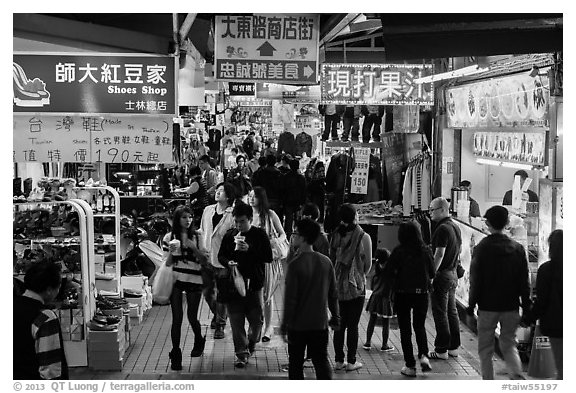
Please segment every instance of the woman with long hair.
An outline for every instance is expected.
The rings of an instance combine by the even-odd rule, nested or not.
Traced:
[[[187,317],[194,333],[194,346],[190,356],[197,357],[202,355],[205,344],[205,337],[202,336],[201,327],[198,317],[199,306],[202,295],[202,281],[201,268],[207,261],[205,254],[199,250],[199,235],[193,224],[193,215],[191,209],[185,206],[180,206],[174,211],[172,229],[163,239],[163,248],[168,254],[166,262],[167,266],[172,266],[175,281],[170,299],[172,315],[171,337],[172,343],[172,349],[169,354],[172,370],[182,370],[182,353],[180,348],[181,334],[181,328],[183,320],[183,293],[185,293],[187,306]]]
[[[358,327],[363,308],[366,291],[366,276],[372,265],[372,244],[370,236],[358,225],[356,210],[352,204],[345,204],[340,207],[339,214],[341,220],[337,229],[333,232],[330,247],[330,257],[335,267],[338,297],[341,320],[340,330],[334,332],[335,366],[336,370],[354,371],[362,367],[362,363],[356,360],[358,340]],[[347,361],[345,363],[344,340],[347,331]]]
[[[549,248],[549,256],[550,260],[541,265],[538,269],[536,287],[536,300],[533,309],[533,318],[539,320],[541,332],[544,335],[549,337],[557,371],[557,379],[563,379],[563,230],[558,229],[553,231],[548,238]]]
[[[270,207],[265,189],[261,187],[255,187],[248,193],[248,201],[253,210],[253,218],[252,225],[264,229],[269,237],[277,236],[281,241],[287,238],[278,216]],[[265,265],[265,279],[263,291],[264,305],[264,324],[263,329],[264,333],[262,339],[263,342],[269,342],[273,333],[272,318],[272,306],[274,293],[278,287],[283,272],[282,265],[280,260],[274,260],[273,262]]]
[[[395,310],[397,315],[405,364],[401,371],[403,375],[416,377],[416,361],[414,357],[411,335],[412,330],[411,323],[411,311],[414,317],[413,326],[418,348],[418,355],[422,371],[426,372],[432,370],[427,356],[428,348],[425,324],[428,307],[429,298],[428,294],[434,272],[433,258],[430,248],[424,243],[419,224],[415,222],[408,222],[400,225],[398,232],[399,245],[393,251],[385,268],[385,274],[393,279],[395,296]]]

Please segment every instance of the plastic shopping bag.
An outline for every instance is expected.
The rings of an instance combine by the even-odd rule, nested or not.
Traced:
[[[171,266],[167,266],[165,262],[161,266],[156,273],[152,287],[153,301],[158,304],[164,305],[165,304],[169,304],[172,291],[174,283],[174,278]]]
[[[233,265],[231,270],[233,282],[238,292],[242,297],[246,296],[246,288],[243,276],[241,274],[238,270],[236,265]]]

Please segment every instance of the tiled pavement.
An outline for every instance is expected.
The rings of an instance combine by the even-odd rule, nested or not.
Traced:
[[[244,369],[234,369],[234,354],[230,326],[226,326],[226,339],[213,340],[213,331],[209,326],[212,316],[206,303],[202,301],[199,313],[203,332],[207,338],[204,356],[192,359],[189,354],[193,347],[194,335],[186,320],[183,324],[182,342],[183,360],[183,370],[178,372],[170,370],[168,354],[171,348],[170,333],[171,315],[169,306],[154,306],[148,313],[141,324],[132,328],[130,346],[126,352],[124,367],[121,372],[93,371],[87,368],[73,369],[70,377],[74,379],[101,379],[114,380],[127,379],[142,380],[165,379],[287,379],[287,372],[282,370],[288,365],[287,346],[279,336],[275,335],[270,342],[257,344],[255,354],[250,359],[249,365]],[[359,346],[357,359],[365,365],[361,369],[351,372],[334,372],[334,379],[405,379],[399,372],[404,364],[401,351],[399,330],[390,330],[390,343],[396,348],[393,352],[384,353],[379,351],[381,344],[381,328],[377,326],[372,341],[372,351],[365,351],[361,347],[364,341],[369,316],[365,311],[361,317]],[[462,345],[459,357],[446,360],[431,360],[433,370],[425,375],[418,371],[418,379],[480,379],[480,365],[476,350],[477,346],[476,336],[465,325],[461,324]],[[282,310],[282,286],[275,296],[274,323],[277,327]],[[432,350],[435,333],[433,320],[429,313],[426,323],[429,345]],[[495,358],[495,368],[498,379],[506,379],[504,372],[504,361]],[[314,371],[311,364],[305,368],[306,379],[314,379]],[[329,345],[330,363],[334,365],[334,351],[331,339]]]

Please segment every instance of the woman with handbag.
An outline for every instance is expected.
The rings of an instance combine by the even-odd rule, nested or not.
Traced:
[[[166,234],[163,240],[163,249],[168,252],[165,265],[172,268],[174,283],[170,299],[172,315],[171,338],[173,347],[169,354],[172,370],[182,370],[182,353],[180,348],[181,328],[183,317],[183,307],[182,296],[185,291],[187,304],[187,316],[195,337],[193,349],[191,353],[192,357],[202,356],[206,340],[202,335],[198,314],[199,306],[202,295],[202,285],[201,266],[207,263],[207,258],[199,249],[199,236],[193,225],[193,216],[189,207],[181,206],[174,211],[172,231]]]
[[[345,204],[340,207],[339,214],[341,221],[339,226],[333,233],[330,245],[330,258],[335,267],[338,297],[341,320],[340,329],[334,332],[335,370],[355,371],[363,366],[356,358],[358,339],[358,326],[363,309],[366,290],[366,275],[370,271],[372,263],[372,244],[370,236],[364,232],[357,222],[356,210],[352,204]],[[347,361],[345,363],[344,340],[347,331]]]
[[[282,264],[281,260],[287,257],[289,246],[283,227],[278,216],[274,211],[270,209],[266,192],[264,188],[255,186],[248,196],[249,203],[253,210],[253,218],[252,225],[264,229],[269,237],[273,254],[273,262],[265,265],[265,279],[263,291],[264,303],[264,333],[262,338],[262,342],[269,342],[273,332],[272,321],[272,308],[273,296],[280,282],[283,272]]]

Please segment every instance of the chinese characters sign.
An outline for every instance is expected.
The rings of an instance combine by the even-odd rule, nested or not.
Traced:
[[[308,14],[256,14],[252,15],[216,15],[215,44],[215,60],[216,78],[222,80],[251,81],[300,84],[316,84],[317,78],[319,26],[319,16]]]
[[[530,133],[518,132],[474,132],[473,153],[477,157],[502,160],[541,166],[545,165],[546,140],[544,132],[534,132]]]
[[[172,153],[172,116],[137,116],[127,117],[66,115],[38,114],[34,115],[14,114],[13,151],[13,162],[70,162],[89,163],[96,162],[119,163],[145,163],[152,164],[173,162]]]
[[[549,81],[547,75],[540,78],[533,78],[528,75],[518,74],[511,76],[497,78],[468,84],[448,89],[446,93],[446,102],[449,128],[533,127],[545,128],[549,126]]]
[[[255,88],[255,84],[253,83],[245,83],[233,82],[229,82],[229,95],[232,96],[255,96],[256,89]]]
[[[35,112],[101,114],[176,114],[175,96],[175,58],[166,56],[93,55],[76,55],[54,54],[45,55],[15,54],[13,58],[13,112]]]
[[[431,65],[405,65],[383,64],[323,64],[321,75],[321,103],[350,104],[399,105],[434,105],[434,100],[432,83],[418,84],[414,80],[429,75],[432,71]]]
[[[358,148],[354,148],[356,166],[351,176],[351,193],[358,194],[367,194],[368,176],[370,149],[368,148]]]
[[[256,94],[257,98],[282,100],[293,103],[313,103],[317,104],[320,100],[320,85],[298,86],[269,83],[256,83]]]

